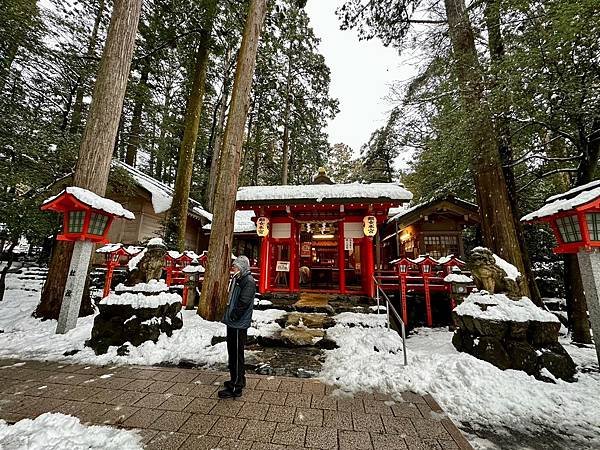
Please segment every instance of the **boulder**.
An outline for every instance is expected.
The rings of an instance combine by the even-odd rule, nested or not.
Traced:
[[[510,369],[521,370],[541,380],[552,381],[551,377],[543,375],[543,369],[548,370],[554,377],[571,381],[576,371],[576,367],[572,359],[558,341],[560,323],[553,314],[539,308],[526,298],[512,300],[502,294],[489,294],[485,291],[472,294],[452,312],[457,327],[454,332],[452,343],[458,351],[465,352],[490,363],[503,370]]]
[[[498,338],[486,336],[483,336],[475,340],[475,345],[473,351],[473,355],[480,359],[488,362],[503,370],[511,368],[511,360],[503,345],[502,341]]]
[[[530,375],[534,375],[540,372],[537,351],[533,346],[527,342],[521,341],[508,341],[505,347],[510,360],[510,368],[523,371]]]
[[[527,333],[527,339],[536,346],[550,344],[558,342],[558,338],[561,325],[559,321],[551,322],[531,321]]]
[[[174,330],[183,328],[183,321],[180,315],[181,307],[181,297],[176,294],[153,291],[156,287],[156,282],[150,286],[138,284],[141,293],[129,288],[126,292],[111,294],[99,303],[99,314],[95,317],[90,339],[84,345],[91,347],[97,355],[106,353],[111,345],[119,347],[119,354],[124,354],[128,350],[124,344],[129,343],[134,346],[138,346],[147,341],[157,342],[161,334],[165,334],[170,337]]]
[[[325,329],[333,327],[335,323],[334,319],[325,314],[313,313],[301,313],[295,312],[289,314],[286,318],[283,328],[290,326],[302,326],[314,329]]]
[[[488,319],[478,318],[473,318],[473,324],[477,334],[481,336],[488,336],[493,337],[499,339],[503,338],[507,333],[509,329],[509,323],[504,321]]]
[[[576,373],[576,366],[570,355],[568,353],[559,343],[548,344],[545,348],[541,348],[541,354],[539,358],[541,365],[547,369],[554,377],[566,380],[573,380],[573,378]]]
[[[452,343],[457,350],[461,352],[465,352],[470,354],[474,354],[473,350],[475,345],[473,335],[460,328],[457,328],[453,335]]]
[[[280,335],[283,342],[286,346],[296,347],[311,346],[313,345],[324,336],[324,332],[320,330],[316,330],[298,327],[289,327],[281,331]]]

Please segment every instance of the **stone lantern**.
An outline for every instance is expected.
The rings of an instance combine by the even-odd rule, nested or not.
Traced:
[[[63,214],[63,231],[57,236],[57,240],[74,241],[74,246],[59,317],[56,333],[62,335],[76,326],[79,311],[86,278],[93,248],[96,243],[107,243],[107,235],[110,227],[115,217],[131,220],[135,218],[133,214],[118,203],[102,197],[88,190],[78,187],[68,187],[56,196],[50,198],[42,204],[41,209],[45,211],[51,211]]]
[[[450,284],[451,304],[451,308],[453,309],[464,300],[469,293],[469,288],[474,287],[473,279],[461,272],[460,268],[454,266],[451,273],[445,276],[443,282]]]
[[[193,309],[194,307],[196,293],[196,289],[206,269],[199,263],[198,259],[194,258],[191,263],[182,269],[184,276],[184,285],[182,305],[188,309]]]
[[[578,187],[559,195],[548,198],[542,208],[523,217],[522,221],[529,223],[538,222],[548,223],[552,229],[558,244],[553,251],[558,254],[577,254],[595,342],[598,359],[600,361],[600,305],[599,295],[600,291],[600,179],[582,186]]]

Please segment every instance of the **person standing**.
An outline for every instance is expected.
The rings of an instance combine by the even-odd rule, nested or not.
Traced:
[[[230,374],[230,380],[224,383],[224,389],[218,392],[219,398],[241,397],[242,391],[246,384],[244,364],[244,349],[247,337],[247,330],[250,326],[252,317],[254,300],[256,291],[256,283],[250,272],[249,258],[242,255],[235,259],[232,265],[233,276],[229,285],[227,307],[222,322],[227,325],[227,339],[228,363]]]

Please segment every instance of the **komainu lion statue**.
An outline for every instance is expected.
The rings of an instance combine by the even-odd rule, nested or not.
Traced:
[[[497,264],[493,253],[489,249],[478,247],[473,250],[467,259],[467,263],[473,278],[478,289],[486,291],[490,293],[505,293],[509,298],[520,299],[523,295],[523,280],[520,275],[514,280],[507,277],[508,274]]]
[[[164,264],[164,259],[166,251],[166,247],[162,241],[158,242],[151,242],[148,245],[144,254],[136,266],[130,273],[125,284],[128,286],[133,286],[139,283],[147,283],[153,279],[160,280]]]

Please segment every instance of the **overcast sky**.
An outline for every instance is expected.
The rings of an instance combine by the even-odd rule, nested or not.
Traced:
[[[396,49],[384,47],[379,40],[359,41],[354,31],[343,31],[339,29],[340,22],[335,13],[336,8],[345,0],[308,0],[306,11],[310,18],[315,33],[321,40],[320,50],[331,70],[331,95],[340,101],[340,113],[330,122],[327,130],[330,144],[342,142],[351,146],[356,154],[362,145],[367,142],[372,132],[383,125],[392,106],[385,98],[389,91],[391,82],[408,79],[413,73],[413,67],[403,63]]]

